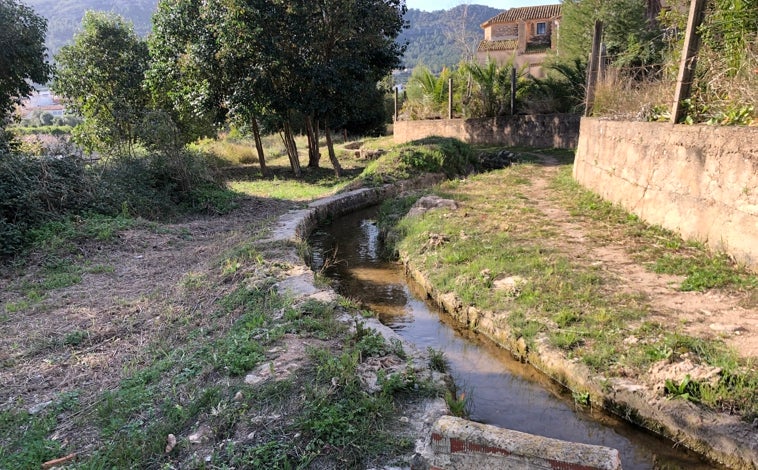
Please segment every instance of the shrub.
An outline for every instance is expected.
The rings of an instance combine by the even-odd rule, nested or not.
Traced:
[[[20,154],[0,153],[0,256],[14,255],[30,240],[29,231],[51,221],[59,220],[68,216],[93,213],[113,216],[126,213],[147,218],[161,218],[188,211],[225,212],[230,206],[231,193],[225,192],[215,170],[201,154],[187,152],[176,152],[171,154],[155,153],[142,157],[114,157],[105,162],[91,165],[76,157],[34,157]]]

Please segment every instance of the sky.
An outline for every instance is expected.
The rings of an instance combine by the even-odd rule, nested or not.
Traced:
[[[515,7],[519,7],[560,3],[560,0],[471,0],[467,1],[453,0],[406,0],[407,7],[427,11],[446,10],[465,3],[472,4],[484,5],[504,10]]]

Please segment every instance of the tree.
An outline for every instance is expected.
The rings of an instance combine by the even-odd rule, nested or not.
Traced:
[[[149,90],[154,108],[166,111],[177,126],[184,143],[215,134],[216,126],[226,120],[228,110],[224,103],[228,85],[225,75],[226,71],[219,58],[220,47],[216,28],[221,9],[217,1],[181,0],[164,0],[159,2],[153,18],[153,31],[148,40],[150,56],[150,67],[146,73],[145,86]]]
[[[657,24],[649,19],[647,0],[565,0],[562,4],[562,19],[560,27],[559,54],[563,60],[570,64],[577,58],[587,61],[591,48],[594,23],[598,20],[603,21],[603,39],[608,53],[618,65],[629,65],[636,66],[660,63],[663,46]]]
[[[134,144],[139,141],[144,119],[148,116],[149,96],[142,85],[149,62],[148,45],[134,33],[132,26],[120,17],[106,13],[87,11],[82,22],[82,29],[75,37],[73,44],[63,47],[56,56],[57,65],[52,89],[62,96],[68,108],[84,117],[84,122],[75,128],[74,134],[80,143],[91,149],[132,153]]]
[[[25,97],[29,96],[33,92],[32,82],[44,83],[48,80],[50,72],[50,66],[46,61],[45,39],[47,28],[46,20],[35,13],[33,9],[14,0],[0,0],[0,47],[3,51],[0,55],[0,125],[6,122],[15,107]],[[0,136],[0,148],[5,147],[7,140],[3,137],[4,131]]]

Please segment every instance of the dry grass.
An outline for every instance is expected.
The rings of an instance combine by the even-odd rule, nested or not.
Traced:
[[[636,80],[619,69],[610,68],[597,86],[593,109],[593,115],[607,117],[620,120],[644,120],[648,121],[667,120],[671,110],[675,86],[675,82],[671,79],[666,78],[662,80],[656,79]]]

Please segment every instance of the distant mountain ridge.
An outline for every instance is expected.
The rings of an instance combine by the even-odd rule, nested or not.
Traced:
[[[408,68],[412,68],[416,65],[422,63],[435,72],[439,72],[443,67],[450,67],[458,64],[468,54],[475,53],[476,48],[483,37],[483,32],[480,25],[504,10],[480,5],[460,5],[451,9],[431,12],[412,9],[407,12],[405,19],[409,24],[409,28],[403,31],[398,38],[398,42],[402,43],[408,40],[408,45],[404,59],[404,65]]]
[[[80,27],[82,18],[87,10],[92,10],[112,12],[120,15],[134,23],[135,31],[142,36],[146,36],[152,28],[151,17],[157,6],[159,0],[24,0],[20,1],[33,8],[40,15],[48,19],[48,31],[47,44],[52,56],[64,45],[70,42]]]
[[[408,40],[408,46],[404,59],[404,65],[410,69],[421,62],[435,71],[455,65],[466,55],[466,51],[474,50],[484,35],[479,25],[503,10],[479,5],[461,5],[451,9],[429,12],[411,9],[406,14],[405,19],[409,24],[409,28],[403,31],[397,40],[402,43]],[[136,33],[145,36],[152,30],[151,18],[159,0],[20,0],[48,19],[48,34],[47,45],[53,55],[64,45],[70,42],[80,26],[85,10],[95,10],[114,12],[133,22]]]

